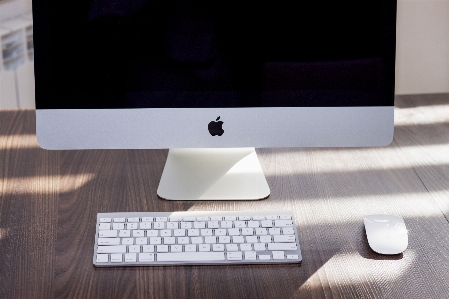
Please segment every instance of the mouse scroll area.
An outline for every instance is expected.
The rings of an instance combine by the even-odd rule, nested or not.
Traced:
[[[364,216],[364,221],[366,233],[369,245],[372,250],[380,254],[391,255],[398,254],[404,251],[408,245],[408,232],[406,228],[404,220],[401,217],[389,215],[370,215]]]

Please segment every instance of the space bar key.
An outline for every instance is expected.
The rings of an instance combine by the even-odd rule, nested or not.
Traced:
[[[225,259],[224,252],[183,252],[181,253],[157,253],[157,261],[186,261],[184,262],[193,261],[224,261]]]

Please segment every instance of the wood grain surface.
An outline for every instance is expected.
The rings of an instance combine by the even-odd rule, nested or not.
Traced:
[[[257,149],[258,156],[271,189],[271,196],[266,200],[245,202],[209,202],[165,201],[155,195],[168,150],[112,150],[48,151],[38,148],[35,133],[35,112],[31,110],[0,111],[0,298],[270,298],[449,298],[449,94],[398,96],[396,100],[394,140],[390,146],[378,148],[301,148]],[[242,210],[291,209],[295,211],[303,259],[301,265],[257,265],[95,268],[92,263],[96,216],[97,212],[138,211]],[[403,254],[387,257],[374,253],[367,244],[362,216],[375,213],[384,213],[403,216],[409,232],[409,246]]]

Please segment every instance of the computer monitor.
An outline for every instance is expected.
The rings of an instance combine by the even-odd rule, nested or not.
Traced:
[[[381,146],[389,144],[393,138],[396,11],[396,0],[342,1],[279,1],[255,4],[249,1],[207,1],[91,0],[69,2],[53,0],[33,1],[34,26],[37,136],[40,146],[47,149],[143,149],[170,148],[169,154],[158,191],[160,197],[170,199],[258,199],[269,196],[269,189],[254,151],[254,147],[344,147]]]

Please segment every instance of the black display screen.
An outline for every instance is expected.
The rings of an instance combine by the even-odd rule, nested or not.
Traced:
[[[393,106],[396,15],[396,0],[364,1],[276,1],[265,4],[241,1],[194,1],[100,0],[80,1],[42,0],[33,2],[35,51],[36,103],[38,109],[141,108],[216,108],[239,107],[292,107]]]

